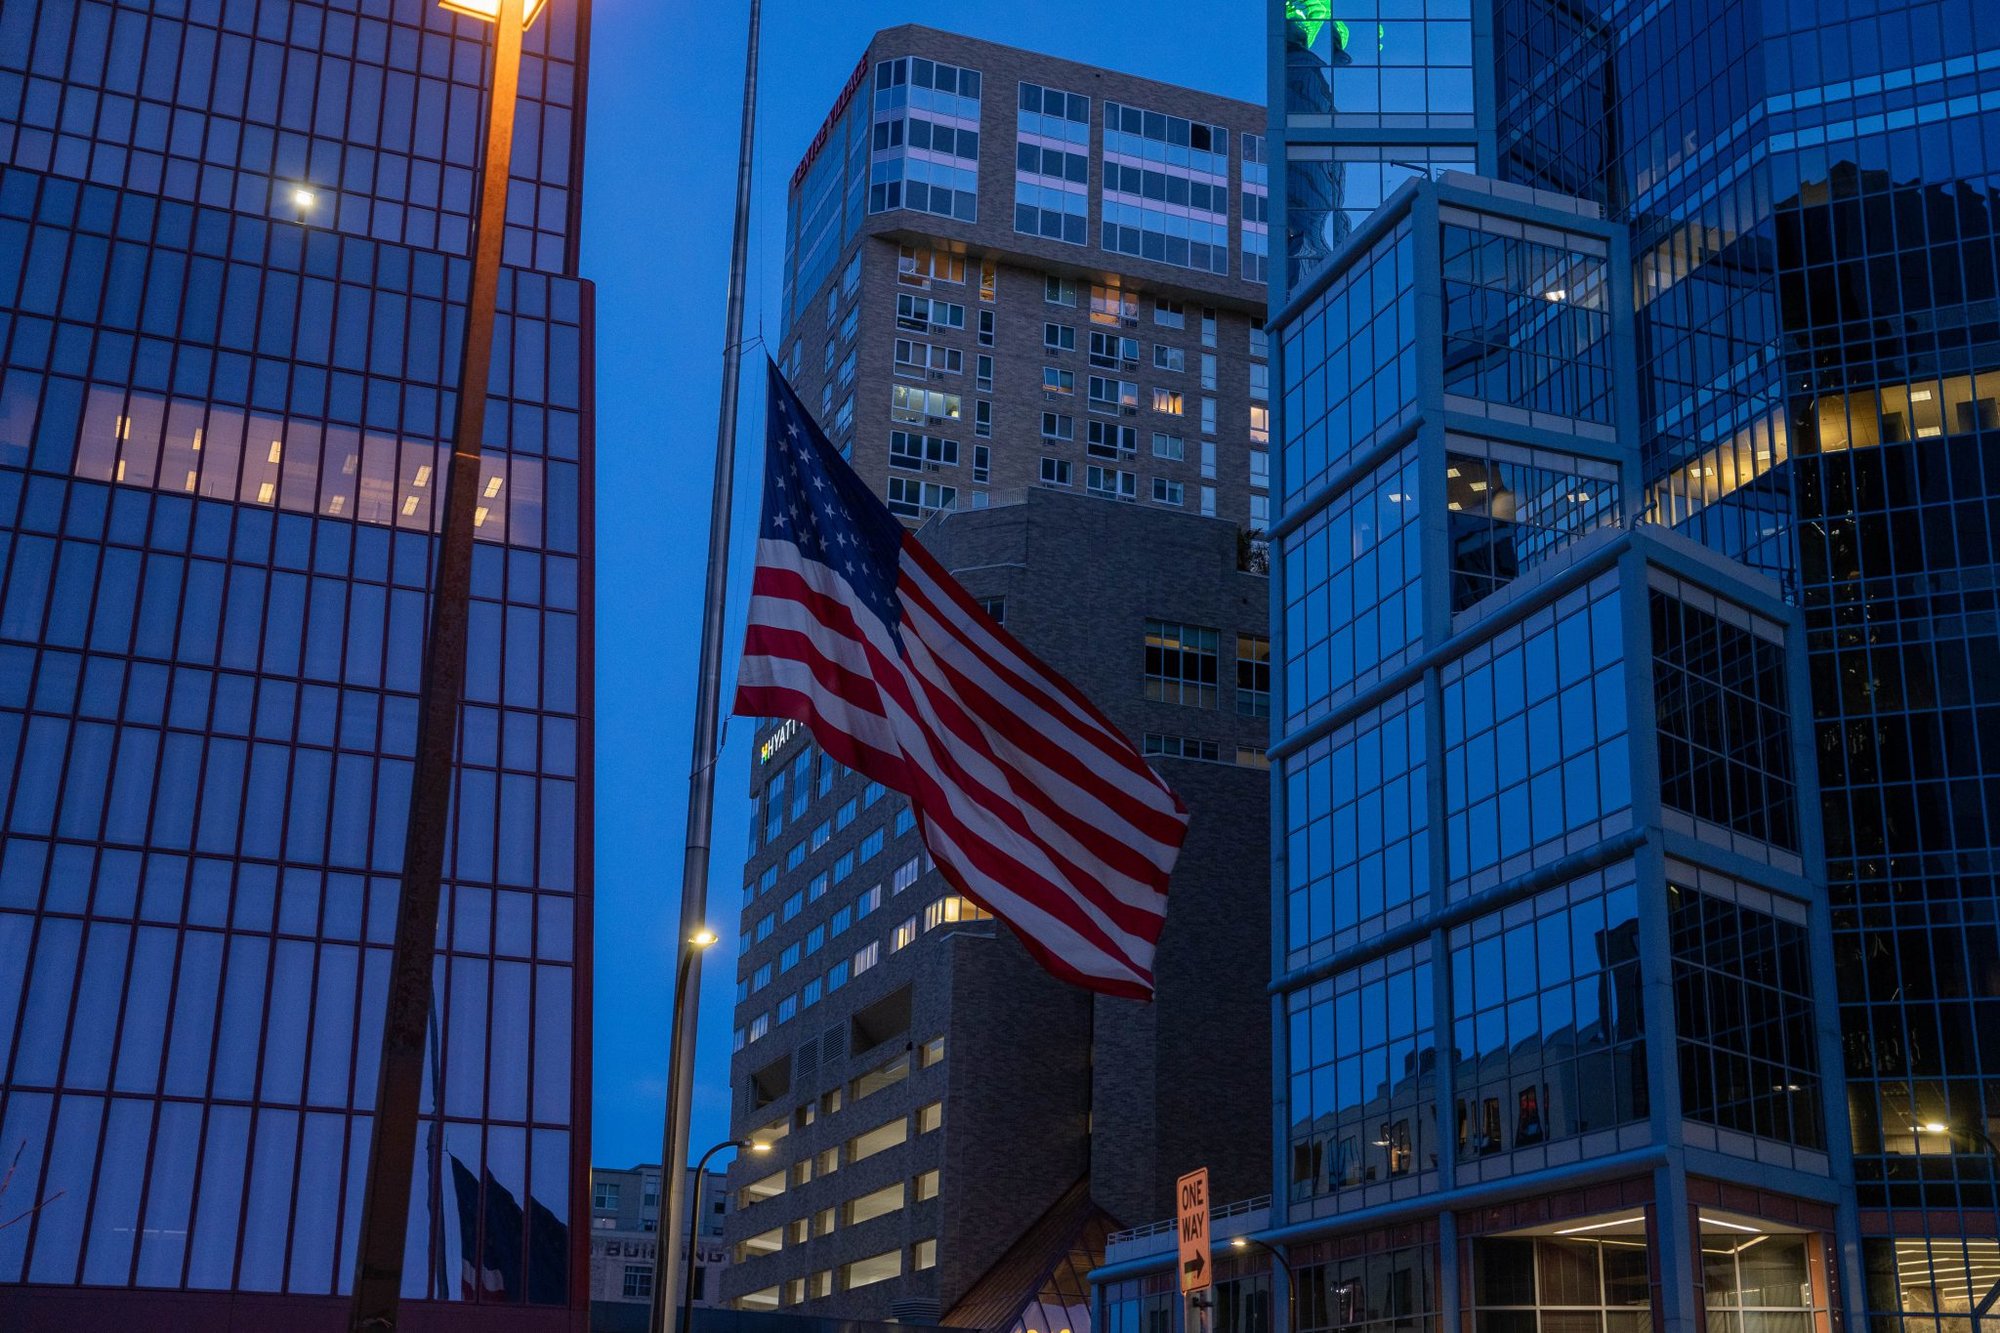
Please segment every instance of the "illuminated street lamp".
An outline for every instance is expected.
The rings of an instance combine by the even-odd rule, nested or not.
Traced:
[[[384,1011],[377,1096],[350,1316],[350,1333],[392,1333],[398,1322],[421,1089],[425,1075],[425,1041],[432,1011],[434,958],[460,704],[465,678],[473,535],[505,218],[523,32],[546,0],[498,0],[446,0],[442,8],[493,23],[494,55],[478,212],[474,224],[467,309],[454,424],[419,700],[416,760],[412,777],[390,981]]]
[[[771,1144],[744,1139],[729,1139],[713,1146],[704,1153],[694,1170],[691,1191],[687,1245],[680,1306],[680,1333],[691,1333],[696,1248],[701,1220],[701,1199],[707,1164],[719,1152],[731,1147],[759,1154],[771,1152]],[[663,1236],[671,1220],[663,1220],[661,1231]],[[661,1290],[656,1274],[654,1289],[656,1294]],[[656,1257],[664,1252],[664,1245],[656,1248]],[[668,1168],[663,1164],[663,1176]]]
[[[1944,1137],[1948,1142],[1953,1139],[1960,1138],[1976,1143],[1991,1157],[2000,1160],[2000,1150],[1986,1133],[1975,1126],[1967,1125],[1954,1125],[1937,1121],[1928,1121],[1912,1127],[1919,1133]]]
[[[662,1227],[655,1257],[650,1328],[657,1333],[668,1328],[668,1318],[675,1305],[670,1277],[680,1273],[679,1231],[671,1222],[678,1218],[681,1180],[679,1159],[685,1159],[691,1099],[683,1093],[683,1081],[693,1079],[693,1043],[675,1042],[670,1067],[662,1152]],[[694,1001],[691,984],[700,954],[719,941],[716,933],[704,924],[691,932],[679,954],[673,996],[673,1015],[677,1025]],[[691,1228],[687,1236],[686,1284],[680,1294],[680,1307],[686,1312],[691,1301],[695,1231]],[[728,1139],[708,1150],[701,1160],[703,1166],[714,1153],[733,1145],[760,1152],[769,1151],[769,1145]],[[699,1166],[694,1181],[694,1209],[698,1210],[702,1178]]]
[[[1281,1333],[1293,1333],[1296,1326],[1296,1275],[1286,1255],[1277,1248],[1258,1238],[1251,1236],[1238,1235],[1230,1239],[1231,1248],[1244,1253],[1253,1245],[1269,1253],[1284,1272],[1286,1291],[1286,1321]]]

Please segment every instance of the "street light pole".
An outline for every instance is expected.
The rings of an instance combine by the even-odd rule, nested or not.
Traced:
[[[705,928],[714,792],[714,770],[718,760],[724,626],[751,197],[762,0],[750,0],[730,269],[726,291],[725,332],[696,695],[680,908],[681,939]],[[678,983],[672,1027],[662,1163],[668,1211],[677,1218],[682,1210],[693,1089],[700,974],[699,959],[683,950],[682,965],[692,978]],[[679,1279],[678,1227],[661,1236],[650,1333],[666,1333],[667,1318],[676,1305],[672,1284]]]
[[[1296,1297],[1297,1287],[1296,1274],[1286,1255],[1277,1248],[1264,1241],[1253,1236],[1239,1235],[1231,1239],[1231,1246],[1239,1251],[1253,1245],[1269,1253],[1283,1271],[1285,1279],[1286,1297],[1286,1322],[1280,1333],[1294,1333],[1296,1326]]]
[[[361,1218],[349,1324],[352,1333],[384,1333],[397,1327],[427,1033],[432,1008],[434,955],[460,705],[465,675],[474,523],[502,251],[522,39],[528,17],[522,0],[489,0],[491,11],[456,2],[446,7],[493,19],[494,62],[456,400],[456,413],[432,591],[394,944],[383,1020],[375,1113]]]
[[[669,1298],[667,1276],[679,1272],[677,1253],[669,1244],[669,1236],[678,1241],[678,1226],[665,1223],[680,1216],[681,1178],[683,1170],[675,1165],[675,1154],[685,1157],[685,1122],[680,1123],[681,1142],[676,1144],[676,1123],[671,1109],[677,1104],[681,1071],[677,1066],[670,1071],[667,1093],[669,1112],[663,1129],[660,1240],[656,1246],[649,1328],[664,1333],[668,1313],[675,1305]],[[689,935],[680,950],[673,995],[673,1011],[677,1017],[691,1002],[689,990],[698,955],[717,941],[717,935],[704,927]],[[669,1188],[670,1175],[676,1184]],[[694,1238],[689,1237],[690,1253]]]
[[[715,1154],[729,1148],[759,1152],[769,1151],[769,1145],[748,1140],[730,1139],[714,1145],[703,1154],[693,1172],[687,1248],[681,1293],[679,1326],[678,1333],[692,1333],[693,1289],[696,1265],[696,1252],[700,1226],[702,1197],[706,1166]]]

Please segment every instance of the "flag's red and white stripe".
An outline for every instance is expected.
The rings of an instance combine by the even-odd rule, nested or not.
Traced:
[[[884,624],[837,573],[784,539],[760,539],[735,711],[800,720],[835,760],[910,797],[930,856],[955,890],[1006,921],[1049,971],[1084,987],[1113,995],[1150,998],[1154,949],[1164,920],[1167,881],[1188,823],[1184,807],[1120,733],[1077,691],[996,626],[914,537],[904,536],[897,571],[901,651]]]

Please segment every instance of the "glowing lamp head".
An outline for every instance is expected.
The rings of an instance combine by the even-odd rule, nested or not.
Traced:
[[[1248,1242],[1245,1238],[1238,1236],[1231,1239],[1230,1243],[1232,1248],[1240,1250],[1248,1248]]]
[[[291,200],[294,206],[303,211],[312,208],[316,202],[316,194],[312,189],[302,186],[293,188],[291,195]]]
[[[756,1153],[768,1153],[771,1149],[772,1145],[766,1142],[756,1142],[754,1141],[748,1144],[749,1151]]]
[[[1943,1134],[1948,1132],[1948,1126],[1940,1122],[1931,1121],[1924,1123],[1921,1127],[1924,1132],[1932,1134]]]
[[[452,12],[489,22],[498,22],[502,0],[440,0],[440,7]],[[545,7],[547,0],[522,0],[523,6],[522,26],[525,30],[533,23]]]
[[[704,927],[690,936],[688,942],[697,948],[705,949],[717,943],[719,938],[716,933],[709,929]]]

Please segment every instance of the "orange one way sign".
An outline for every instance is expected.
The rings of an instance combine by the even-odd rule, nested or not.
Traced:
[[[1204,1167],[1179,1178],[1177,1192],[1178,1248],[1181,1292],[1185,1295],[1208,1289],[1212,1285],[1208,1193],[1208,1172]]]

